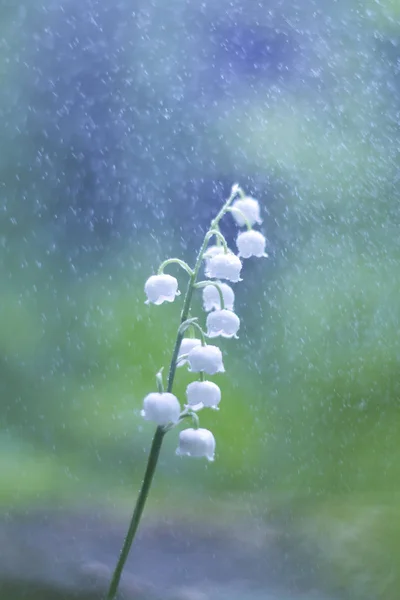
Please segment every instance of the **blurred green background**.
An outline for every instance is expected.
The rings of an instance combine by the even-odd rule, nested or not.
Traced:
[[[339,589],[353,599],[397,599],[400,586],[400,506],[399,322],[400,258],[399,215],[400,1],[370,0],[245,2],[241,0],[103,2],[46,0],[41,3],[0,3],[0,418],[0,501],[3,508],[100,503],[122,510],[131,504],[143,471],[153,428],[138,415],[144,395],[155,388],[155,371],[168,365],[179,316],[180,304],[146,307],[143,283],[163,259],[176,255],[191,263],[209,222],[236,181],[261,203],[270,256],[268,261],[246,260],[243,283],[236,285],[236,309],[242,321],[240,340],[224,342],[226,374],[215,378],[224,393],[220,412],[201,415],[201,423],[217,437],[217,460],[212,466],[178,459],[174,453],[178,434],[172,432],[166,441],[151,501],[154,511],[166,504],[205,515],[214,510],[216,502],[277,519],[317,546],[327,566],[319,575],[326,588]],[[229,216],[221,227],[231,245],[237,232]],[[175,391],[182,399],[189,374],[179,371]]]

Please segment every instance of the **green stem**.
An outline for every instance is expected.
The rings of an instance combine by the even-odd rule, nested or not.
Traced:
[[[235,207],[228,207],[227,210],[227,212],[235,213],[241,216],[246,226],[248,231],[252,230],[252,227],[247,217],[242,210],[239,209]]]
[[[176,339],[171,360],[168,378],[167,393],[172,391],[175,374],[177,365],[177,360],[180,347],[182,340],[184,336],[184,332],[179,329]],[[191,301],[193,293],[194,285],[196,280],[197,274],[196,269],[195,269],[189,280],[181,314],[180,325],[187,320],[189,313]]]
[[[184,333],[188,328],[192,328],[198,332],[200,336],[201,341],[201,345],[204,346],[206,345],[205,334],[205,333],[201,327],[197,322],[197,319],[187,319],[189,320],[183,322],[179,328],[182,333]]]
[[[186,262],[185,262],[180,259],[175,258],[171,258],[164,261],[160,266],[158,270],[158,275],[163,274],[164,268],[170,264],[177,264],[183,269],[191,276],[193,272]]]
[[[223,294],[221,287],[219,283],[214,281],[205,280],[197,283],[195,285],[196,288],[204,288],[210,285],[214,286],[217,290],[219,295],[220,301],[220,308],[221,310],[225,309],[225,305],[224,301]]]
[[[214,235],[217,239],[217,242],[220,242],[224,249],[224,252],[227,253],[228,251],[227,243],[224,236],[222,234],[219,230],[218,228],[214,228],[210,230],[209,230],[206,236],[207,241],[209,241]]]
[[[161,368],[156,375],[156,379],[157,387],[159,394],[164,393],[163,377],[162,374],[163,368]]]
[[[181,314],[180,325],[188,319],[191,301],[197,278],[209,240],[218,230],[219,222],[227,211],[237,192],[236,190],[232,190],[231,195],[211,223],[210,229],[206,234],[196,260],[195,266],[189,279]],[[184,334],[178,330],[178,334],[176,340],[171,361],[168,379],[167,392],[171,392],[172,390],[175,373],[177,364],[177,360],[180,347]],[[211,230],[213,233],[210,235]]]
[[[134,538],[140,521],[147,498],[155,471],[165,433],[162,427],[157,427],[154,435],[147,465],[143,481],[132,517],[128,531],[126,535],[116,568],[115,568],[107,595],[107,600],[114,600],[117,592],[122,572],[126,562]]]
[[[156,468],[164,436],[167,429],[159,426],[156,430],[153,438],[145,473],[130,523],[116,567],[114,571],[107,595],[105,600],[114,600],[118,590],[120,579],[144,509]],[[210,238],[208,231],[197,257],[194,269],[189,272],[189,279],[181,314],[180,325],[188,319],[191,301],[196,281],[202,262],[204,253]],[[167,392],[172,391],[177,364],[177,360],[180,347],[184,334],[179,328],[172,355],[168,377]],[[223,217],[236,194],[232,192],[230,197],[225,203],[214,220],[212,222],[211,227],[212,231],[218,227],[219,220]],[[170,259],[161,265],[162,268],[168,264],[175,262],[179,264],[186,270],[187,265],[178,259]]]
[[[199,428],[199,419],[197,415],[193,410],[189,409],[188,408],[187,412],[182,413],[180,417],[179,423],[181,423],[184,419],[191,418],[195,426],[194,428],[197,429]]]

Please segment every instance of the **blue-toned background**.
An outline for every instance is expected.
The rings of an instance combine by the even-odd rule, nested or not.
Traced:
[[[139,417],[143,396],[154,389],[156,370],[168,365],[179,316],[180,304],[145,307],[144,282],[163,259],[175,255],[192,263],[207,226],[236,181],[261,203],[270,259],[245,261],[244,281],[236,286],[236,309],[242,321],[240,340],[224,342],[226,375],[217,377],[224,395],[219,413],[201,414],[201,421],[217,437],[217,461],[210,467],[175,457],[176,431],[168,436],[153,492],[154,511],[161,508],[157,499],[183,505],[188,498],[207,515],[210,497],[252,509],[262,516],[292,514],[294,529],[319,547],[329,566],[323,578],[327,587],[340,585],[354,599],[398,599],[397,557],[400,550],[400,385],[399,115],[400,3],[396,0],[272,1],[229,0],[78,1],[44,0],[40,3],[4,1],[0,7],[0,502],[6,508],[98,502],[121,508],[130,505],[145,464],[153,428]],[[236,229],[229,215],[221,226],[230,244],[234,243]],[[189,375],[180,371],[175,392],[182,397]]]

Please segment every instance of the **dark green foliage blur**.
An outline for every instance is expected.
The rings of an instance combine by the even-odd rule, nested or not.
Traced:
[[[130,505],[145,464],[153,428],[139,416],[143,395],[155,389],[155,373],[162,365],[167,370],[179,316],[180,305],[145,306],[143,284],[164,259],[174,255],[192,262],[208,224],[236,180],[263,205],[263,230],[269,241],[269,260],[246,260],[243,283],[236,285],[236,310],[242,321],[240,340],[223,342],[227,374],[217,377],[223,393],[221,411],[201,414],[201,423],[217,437],[217,461],[210,467],[175,457],[176,431],[168,436],[153,492],[155,506],[162,497],[183,508],[186,498],[195,498],[197,510],[207,513],[210,496],[230,501],[266,517],[293,515],[291,526],[318,547],[327,564],[322,579],[355,599],[397,599],[400,580],[396,559],[400,552],[400,359],[399,112],[400,4],[399,0],[279,1],[272,2],[163,0],[143,1],[45,0],[0,4],[0,458],[0,503],[8,507],[89,502]],[[183,399],[189,373],[179,371],[175,391]],[[229,215],[221,227],[233,246],[236,230]],[[200,299],[193,310],[201,315]]]

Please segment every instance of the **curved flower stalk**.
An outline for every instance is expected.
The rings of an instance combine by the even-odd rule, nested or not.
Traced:
[[[243,226],[248,225],[251,227],[255,224],[261,224],[262,222],[260,215],[260,207],[258,201],[253,198],[249,196],[242,196],[241,198],[235,201],[230,209],[234,218],[238,226],[242,227]]]
[[[232,311],[234,310],[234,303],[235,297],[234,292],[228,284],[220,282],[204,282],[205,284],[203,290],[203,307],[206,313],[213,310],[226,309]],[[221,300],[221,293],[222,295],[222,303]]]
[[[212,381],[205,380],[205,375],[211,376],[225,372],[222,353],[218,346],[206,343],[206,338],[237,338],[240,322],[239,317],[233,312],[234,292],[222,279],[232,282],[241,282],[242,257],[265,256],[265,239],[261,233],[253,230],[252,225],[261,223],[259,203],[254,199],[245,195],[239,184],[234,184],[229,197],[211,223],[203,241],[193,268],[178,258],[169,258],[161,264],[156,275],[150,275],[145,284],[146,304],[160,305],[165,302],[173,302],[179,296],[178,281],[174,276],[164,273],[165,268],[176,265],[184,271],[188,279],[165,389],[161,369],[156,375],[156,391],[150,390],[143,401],[142,417],[147,421],[153,422],[156,426],[145,472],[126,537],[108,591],[107,600],[115,600],[120,579],[144,509],[154,475],[165,434],[181,424],[187,419],[191,419],[193,426],[182,430],[179,435],[179,441],[176,455],[214,460],[216,441],[211,431],[199,427],[198,411],[205,409],[218,410],[221,399],[221,391],[218,385]],[[238,255],[228,248],[226,241],[219,229],[220,221],[229,211],[232,215],[238,226],[246,226],[247,231],[239,233],[237,240]],[[180,401],[172,392],[177,368],[187,365],[190,373],[197,374],[198,379],[188,385],[186,391],[187,404],[182,407]],[[189,316],[194,291],[203,289],[203,307],[208,314],[206,319],[207,333],[202,330],[197,317]],[[206,281],[197,281],[204,260]]]
[[[190,351],[195,347],[201,345],[201,339],[195,338],[183,338],[179,349],[177,361],[177,368],[188,364],[187,358]]]

